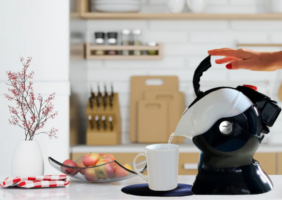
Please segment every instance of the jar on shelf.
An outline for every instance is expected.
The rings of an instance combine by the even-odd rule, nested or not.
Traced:
[[[107,41],[108,45],[117,45],[117,41],[118,33],[116,32],[108,32],[107,35]],[[116,50],[109,50],[105,53],[108,55],[118,55],[118,51]]]
[[[142,45],[141,38],[141,30],[139,29],[135,29],[132,31],[133,35],[133,45],[136,46],[140,46]],[[141,50],[134,50],[133,53],[133,55],[141,55]]]
[[[104,45],[105,43],[105,33],[103,32],[96,32],[94,33],[95,37],[95,45]],[[94,53],[96,55],[105,55],[105,51],[103,50],[95,50]]]
[[[156,50],[147,50],[147,55],[158,55],[158,51]],[[146,45],[152,47],[156,47],[157,45],[157,43],[155,42],[150,42]]]
[[[131,43],[131,31],[128,29],[123,29],[121,32],[121,45],[126,46],[130,45]],[[122,53],[122,55],[129,55],[129,51],[127,50],[123,50]]]

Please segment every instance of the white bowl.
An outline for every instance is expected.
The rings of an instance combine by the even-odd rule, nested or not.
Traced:
[[[205,1],[207,0],[189,0],[185,1],[187,2],[188,9],[189,8],[195,13],[203,13],[205,11],[207,2]]]

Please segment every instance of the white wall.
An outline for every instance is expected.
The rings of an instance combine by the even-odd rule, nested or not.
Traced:
[[[220,20],[218,21],[212,20],[111,20],[88,20],[86,30],[87,35],[86,39],[89,43],[94,41],[93,33],[96,31],[119,31],[124,28],[134,29],[139,27],[143,32],[143,42],[154,41],[164,43],[164,58],[159,61],[87,61],[88,78],[88,90],[90,88],[90,84],[98,82],[113,82],[115,90],[120,93],[120,99],[122,119],[123,135],[123,143],[129,143],[129,103],[130,77],[134,75],[178,75],[180,82],[180,90],[186,93],[186,106],[195,98],[192,86],[192,77],[195,69],[198,65],[207,55],[208,50],[216,48],[228,47],[237,48],[235,43],[281,43],[282,27],[282,21],[252,21]],[[208,72],[204,73],[201,84],[204,90],[210,88],[218,86],[231,86],[235,87],[240,84],[252,84],[258,86],[258,91],[270,96],[274,99],[278,100],[277,95],[282,76],[281,71],[272,72],[232,71],[227,70],[224,65],[214,65]],[[208,6],[207,11],[214,13],[252,13],[261,12],[265,7],[263,1],[255,0],[208,0]],[[266,137],[264,143],[275,143],[282,144],[282,114],[278,120],[272,130],[270,135]],[[166,12],[165,0],[149,0],[144,3],[143,13],[148,10]],[[279,46],[274,48],[252,48],[255,49],[269,51],[277,51],[282,50]],[[83,105],[86,107],[86,100]],[[278,101],[281,107],[282,102]]]
[[[12,104],[4,98],[4,93],[8,92],[8,87],[4,84],[7,80],[6,71],[20,71],[22,67],[19,61],[20,56],[26,57],[31,55],[33,58],[30,69],[35,71],[34,80],[34,86],[35,94],[39,92],[44,96],[56,91],[55,109],[60,114],[53,120],[51,120],[47,123],[46,130],[52,127],[58,128],[58,133],[59,139],[55,140],[51,140],[45,135],[40,135],[34,139],[39,142],[44,159],[45,165],[45,174],[58,173],[58,171],[52,168],[47,161],[48,155],[62,161],[69,156],[69,96],[70,92],[69,77],[69,0],[46,0],[42,1],[32,0],[14,0],[10,1],[0,0],[0,22],[1,26],[0,37],[0,106],[1,113],[0,118],[0,152],[1,166],[0,175],[11,176],[11,167],[13,154],[18,141],[23,139],[24,134],[22,129],[9,125],[8,120],[10,116],[7,105]]]

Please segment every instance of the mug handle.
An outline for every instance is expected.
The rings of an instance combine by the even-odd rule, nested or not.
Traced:
[[[142,178],[147,182],[148,182],[148,178],[139,172],[139,171],[136,166],[136,159],[140,156],[145,156],[146,157],[145,153],[140,153],[134,158],[133,165],[134,171]]]

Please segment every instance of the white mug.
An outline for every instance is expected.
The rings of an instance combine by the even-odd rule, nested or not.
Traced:
[[[135,158],[133,163],[133,167],[136,173],[142,178],[147,181],[150,189],[156,191],[166,191],[175,189],[179,185],[177,184],[178,166],[179,149],[178,145],[172,144],[155,144],[145,147],[145,153],[139,153]],[[136,166],[136,161],[138,157],[142,155],[146,157],[147,164],[148,178],[140,173]]]

